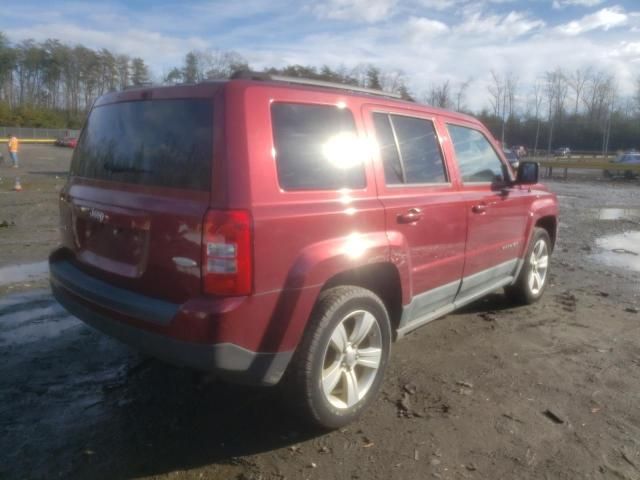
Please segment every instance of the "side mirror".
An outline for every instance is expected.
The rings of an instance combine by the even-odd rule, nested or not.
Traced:
[[[517,171],[516,184],[524,185],[528,185],[537,184],[539,180],[539,166],[537,162],[523,161],[519,163]]]

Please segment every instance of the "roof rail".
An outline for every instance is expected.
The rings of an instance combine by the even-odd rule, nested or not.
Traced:
[[[282,82],[294,84],[306,85],[327,88],[346,90],[354,92],[363,93],[379,96],[389,97],[397,99],[402,99],[401,94],[387,92],[380,90],[327,81],[298,77],[294,77],[279,75],[274,75],[263,72],[256,72],[244,70],[240,70],[233,73],[230,78],[233,79],[241,79]]]
[[[148,88],[153,86],[153,82],[148,81],[150,82],[142,82],[138,84],[134,84],[125,86],[123,90],[127,90],[143,88]]]

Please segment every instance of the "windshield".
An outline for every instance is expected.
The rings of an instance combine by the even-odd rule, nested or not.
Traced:
[[[97,107],[92,110],[72,160],[71,174],[76,176],[128,183],[189,189],[208,190],[210,186],[210,179],[212,148],[212,104],[210,100],[192,99],[171,99],[128,102],[111,104]]]

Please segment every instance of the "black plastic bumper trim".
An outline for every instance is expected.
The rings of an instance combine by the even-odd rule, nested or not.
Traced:
[[[116,311],[130,317],[161,325],[169,324],[178,311],[180,305],[153,298],[116,287],[82,272],[67,260],[50,261],[50,274],[51,282],[61,286],[75,295],[105,308]]]
[[[108,317],[92,310],[79,302],[62,287],[53,282],[51,285],[54,296],[70,313],[94,328],[138,350],[172,364],[214,373],[225,379],[238,383],[269,386],[278,383],[285,371],[294,352],[261,353],[251,351],[232,343],[204,344],[185,342],[138,328]]]

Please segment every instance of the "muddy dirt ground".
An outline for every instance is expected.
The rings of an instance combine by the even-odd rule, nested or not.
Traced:
[[[69,163],[69,149],[24,146],[20,171],[0,166],[0,226],[0,271],[0,479],[38,478],[321,479],[640,479],[640,185],[639,181],[604,181],[595,174],[547,182],[559,195],[562,217],[558,244],[553,258],[551,283],[541,303],[526,308],[510,306],[500,292],[431,324],[395,344],[383,392],[362,419],[342,430],[329,433],[309,431],[283,407],[279,389],[255,389],[205,381],[191,371],[170,367],[141,356],[70,317],[53,301],[43,277],[46,255],[57,241],[57,193]],[[20,173],[24,191],[11,191],[15,174]]]

